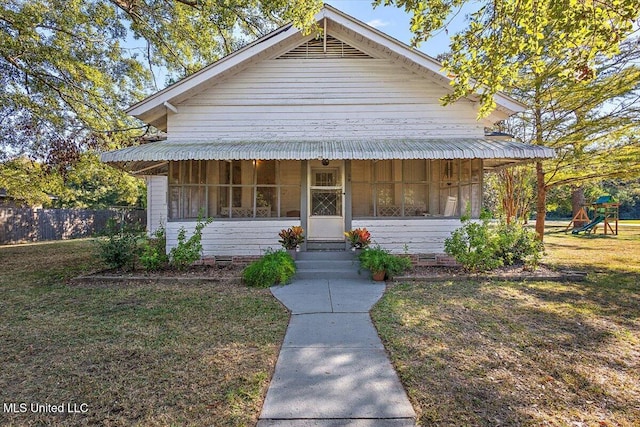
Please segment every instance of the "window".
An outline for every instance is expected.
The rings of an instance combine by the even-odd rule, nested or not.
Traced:
[[[201,210],[204,216],[222,218],[243,218],[300,217],[300,195],[301,167],[299,162],[293,161],[256,160],[252,161],[243,160],[237,161],[190,161],[170,162],[169,173],[169,219],[196,218]]]
[[[362,161],[352,161],[351,166],[352,196],[352,217],[416,217],[459,216],[469,204],[473,216],[479,216],[481,200],[481,181],[482,163],[480,159],[468,160],[394,160]]]

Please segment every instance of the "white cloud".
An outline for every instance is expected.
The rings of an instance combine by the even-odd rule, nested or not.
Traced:
[[[367,25],[371,26],[375,28],[379,28],[387,26],[391,23],[390,22],[381,20],[382,19],[374,19],[368,22],[367,21]]]

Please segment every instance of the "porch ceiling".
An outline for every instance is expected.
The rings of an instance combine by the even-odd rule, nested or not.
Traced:
[[[165,140],[103,153],[101,157],[102,162],[112,163],[131,171],[140,171],[140,167],[172,161],[185,160],[304,160],[317,159],[340,160],[350,159],[361,160],[408,159],[485,159],[487,166],[493,168],[538,159],[553,158],[556,154],[551,148],[525,144],[510,140],[495,140],[479,138],[358,140],[312,141],[235,141],[231,142],[209,141],[188,142]]]

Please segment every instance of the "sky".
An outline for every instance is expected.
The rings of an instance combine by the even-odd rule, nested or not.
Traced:
[[[400,8],[380,6],[374,9],[371,0],[325,0],[326,3],[361,21],[366,23],[406,44],[410,44],[412,36],[410,29],[410,15]],[[418,49],[427,54],[434,57],[449,50],[450,36],[466,27],[465,17],[479,7],[471,2],[465,5],[462,10],[453,17],[447,27],[449,34],[442,30],[432,36],[430,40],[420,45]]]
[[[326,3],[343,12],[369,25],[410,46],[412,35],[410,28],[410,15],[400,8],[392,6],[380,6],[374,9],[372,5],[372,0],[325,0]],[[431,39],[417,47],[421,51],[434,58],[449,50],[450,36],[466,28],[467,24],[466,16],[479,8],[478,2],[469,2],[451,18],[447,26],[448,34],[442,29],[432,35]],[[153,68],[157,84],[160,85],[155,89],[159,90],[167,84],[166,74],[163,69]],[[131,48],[145,50],[146,48],[142,42],[131,38],[128,43]]]

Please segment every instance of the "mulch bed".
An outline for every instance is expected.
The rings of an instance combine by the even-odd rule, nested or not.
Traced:
[[[241,272],[244,267],[235,265],[217,266],[196,265],[183,270],[169,269],[169,268],[156,271],[137,270],[129,271],[117,269],[104,270],[91,274],[78,277],[71,281],[76,283],[99,282],[174,282],[185,283],[210,282],[239,283],[241,280]]]
[[[73,279],[72,282],[82,283],[95,282],[168,282],[191,283],[200,282],[223,283],[240,283],[243,266],[237,265],[216,266],[196,265],[182,271],[171,269],[167,269],[151,272],[143,270],[126,271],[115,269],[105,270]],[[472,274],[459,267],[425,266],[415,267],[410,271],[401,276],[394,277],[392,281],[447,281],[488,279],[526,281],[530,280],[575,281],[585,280],[586,273],[575,271],[556,271],[544,265],[539,265],[535,270],[528,269],[521,265],[499,268],[491,272]]]
[[[481,273],[470,273],[459,267],[427,266],[414,267],[411,271],[392,279],[397,282],[404,281],[421,281],[425,280],[436,281],[492,279],[499,280],[531,281],[540,280],[563,281],[580,281],[586,279],[586,273],[581,271],[555,270],[543,264],[534,269],[528,268],[523,265],[516,265],[500,268],[489,272]]]

